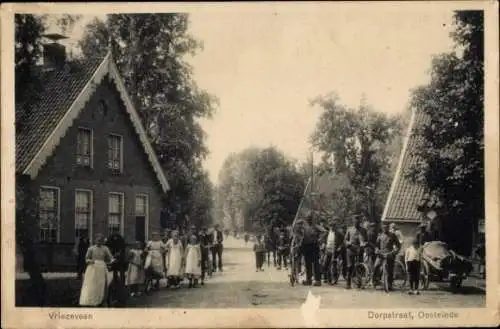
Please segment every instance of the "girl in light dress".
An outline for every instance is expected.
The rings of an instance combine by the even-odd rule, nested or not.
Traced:
[[[159,282],[163,275],[165,271],[165,266],[163,257],[165,249],[165,245],[162,241],[158,232],[154,232],[152,235],[152,240],[148,242],[146,248],[147,255],[144,267],[148,275],[152,275],[152,278],[156,280],[155,284],[155,288],[158,289],[159,287]]]
[[[144,253],[141,241],[136,241],[134,245],[129,252],[129,258],[128,256],[129,263],[127,275],[126,280],[126,285],[130,287],[131,295],[132,296],[138,295],[139,297],[141,294],[141,288],[144,283],[145,279],[144,260],[143,255]]]
[[[105,300],[108,286],[108,272],[107,263],[112,263],[114,259],[109,249],[104,244],[104,236],[101,234],[96,234],[96,244],[90,247],[87,251],[85,259],[86,259],[87,267],[84,276],[79,301],[79,305],[84,306],[101,306]]]
[[[189,237],[189,242],[186,248],[186,265],[185,272],[187,277],[189,281],[189,288],[196,287],[198,283],[198,279],[201,275],[201,252],[200,245],[197,241],[197,236],[194,234]]]
[[[175,287],[179,287],[183,273],[182,269],[183,265],[183,248],[182,243],[179,238],[179,234],[177,230],[172,233],[172,238],[168,240],[166,245],[167,257],[167,272],[168,286],[172,285]]]

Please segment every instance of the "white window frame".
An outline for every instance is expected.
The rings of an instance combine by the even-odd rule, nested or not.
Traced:
[[[124,219],[125,215],[124,211],[125,207],[125,194],[122,192],[109,192],[108,195],[108,209],[107,214],[108,212],[107,221],[107,229],[109,229],[109,216],[110,212],[109,205],[109,200],[111,195],[119,195],[121,198],[121,209],[120,228],[120,233],[123,237],[124,235]]]
[[[61,194],[61,190],[60,188],[55,186],[42,185],[40,186],[39,187],[38,196],[38,200],[40,200],[40,193],[42,189],[52,190],[56,190],[57,192],[57,214],[56,233],[56,243],[60,243],[60,229],[61,221],[60,210],[61,206],[60,202]],[[38,229],[38,237],[40,233],[40,220],[39,217],[37,221]],[[38,205],[38,210],[37,217],[39,216],[40,210]],[[47,241],[42,241],[45,242]]]
[[[143,197],[145,200],[145,240],[148,241],[149,237],[148,231],[149,229],[149,195],[145,193],[137,193],[135,197],[135,206],[134,210],[135,214],[134,218],[137,218],[136,208],[137,206],[137,198],[139,197]]]
[[[123,136],[119,134],[113,133],[108,134],[108,140],[109,138],[110,137],[118,137],[120,140],[120,166],[119,171],[116,172],[123,173],[123,169],[124,165],[123,161],[124,157],[123,138]],[[109,170],[114,170],[116,169],[110,168],[109,167],[109,154],[108,152],[107,159],[107,165]],[[108,147],[108,151],[109,153],[109,149]]]
[[[93,213],[94,209],[93,202],[93,190],[80,188],[76,188],[75,190],[74,197],[75,202],[74,203],[74,216],[75,232],[76,230],[76,216],[77,196],[78,192],[88,192],[90,195],[89,203],[90,205],[90,209],[88,228],[88,238],[91,244],[93,240]]]
[[[93,130],[92,128],[82,127],[78,127],[77,134],[77,141],[80,130],[85,130],[90,132],[89,142],[90,154],[89,164],[89,168],[93,169],[94,167],[94,146],[93,141],[94,139]],[[82,162],[81,164],[77,164],[77,165],[82,167],[86,167]],[[78,153],[76,156],[78,157]]]

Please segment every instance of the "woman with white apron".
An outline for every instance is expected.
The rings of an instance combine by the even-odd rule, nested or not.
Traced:
[[[105,301],[108,284],[108,271],[107,264],[114,261],[113,257],[109,249],[104,244],[104,237],[101,233],[96,236],[96,244],[90,247],[87,252],[85,257],[87,265],[80,294],[79,305],[84,306],[99,306]]]
[[[147,256],[145,262],[144,269],[152,278],[156,280],[155,286],[158,290],[159,286],[159,281],[163,276],[165,270],[164,266],[163,255],[165,248],[164,244],[160,238],[160,236],[156,231],[152,235],[152,240],[148,242],[146,246]]]
[[[167,270],[167,274],[169,285],[172,284],[177,287],[179,286],[183,272],[182,266],[183,264],[183,249],[182,242],[180,241],[178,232],[174,231],[171,239],[167,243],[166,247],[167,251],[168,264]]]

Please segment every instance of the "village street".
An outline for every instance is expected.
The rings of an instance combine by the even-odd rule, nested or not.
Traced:
[[[485,295],[478,289],[471,286],[471,281],[465,281],[463,292],[459,294],[453,294],[433,284],[430,290],[424,292],[419,296],[409,296],[405,292],[397,291],[387,294],[380,290],[374,291],[371,287],[361,291],[355,289],[347,291],[344,287],[344,280],[340,281],[338,286],[307,287],[300,285],[291,288],[288,279],[288,271],[265,266],[265,272],[255,272],[254,264],[254,255],[251,249],[251,244],[246,248],[241,240],[228,238],[225,244],[225,250],[223,256],[225,267],[223,273],[216,273],[206,282],[205,286],[190,289],[186,287],[174,290],[164,288],[147,296],[130,300],[128,307],[140,307],[163,308],[167,307],[186,308],[250,308],[254,307],[275,308],[299,308],[306,298],[310,288],[315,296],[321,296],[321,308],[386,308],[395,307],[399,308],[452,307],[482,307],[485,302]]]

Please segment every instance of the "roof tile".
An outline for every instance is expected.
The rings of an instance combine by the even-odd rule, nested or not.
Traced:
[[[22,128],[16,132],[16,172],[23,172],[42,147],[57,125],[88,82],[105,57],[96,57],[81,61],[75,61],[67,63],[64,67],[58,70],[45,73],[42,78],[43,91],[39,94],[39,98],[35,105],[20,118],[23,123]],[[15,113],[23,113],[23,111],[17,112]],[[22,105],[16,104],[16,107]]]

